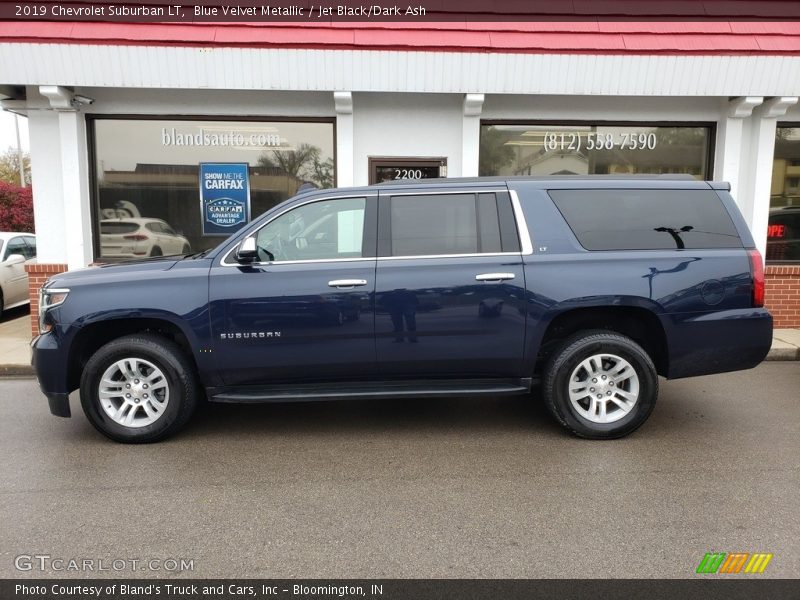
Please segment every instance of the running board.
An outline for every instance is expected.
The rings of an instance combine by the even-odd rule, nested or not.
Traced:
[[[303,401],[354,399],[385,399],[409,397],[414,398],[424,398],[444,396],[475,396],[488,395],[493,396],[525,394],[530,392],[532,381],[529,377],[520,379],[474,380],[391,381],[375,382],[309,384],[262,386],[244,386],[209,389],[209,401],[228,403],[294,402]]]

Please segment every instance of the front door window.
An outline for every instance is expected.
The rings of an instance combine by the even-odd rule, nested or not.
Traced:
[[[356,258],[363,258],[364,219],[366,204],[366,198],[341,198],[343,199],[324,200],[303,205],[279,216],[261,229],[256,238],[259,257],[262,262],[279,262],[299,260],[322,260]]]

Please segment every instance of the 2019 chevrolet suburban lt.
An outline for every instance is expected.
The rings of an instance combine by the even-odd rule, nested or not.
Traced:
[[[70,416],[69,393],[79,388],[82,408],[96,429],[118,442],[147,442],[163,439],[185,426],[199,401],[262,402],[341,398],[378,398],[529,394],[534,383],[540,383],[544,401],[556,420],[573,433],[586,438],[617,438],[632,432],[648,418],[656,403],[659,377],[678,378],[752,368],[763,360],[772,342],[772,318],[763,307],[764,281],[762,259],[726,185],[675,176],[442,179],[407,181],[369,187],[307,191],[275,207],[208,252],[83,269],[52,277],[40,293],[40,334],[33,343],[33,364],[53,415]]]

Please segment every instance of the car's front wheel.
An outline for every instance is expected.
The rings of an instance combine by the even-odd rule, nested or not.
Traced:
[[[90,422],[103,434],[116,441],[130,443],[154,442],[168,437],[183,427],[191,416],[197,403],[198,389],[192,364],[177,344],[159,336],[148,334],[137,334],[119,338],[101,347],[88,361],[82,375],[80,391],[82,407]]]
[[[563,426],[578,436],[594,439],[610,439],[622,437],[632,432],[645,422],[654,408],[658,393],[658,377],[652,360],[642,347],[628,337],[610,331],[593,330],[579,333],[565,340],[553,354],[546,367],[543,384],[543,395],[548,409]]]

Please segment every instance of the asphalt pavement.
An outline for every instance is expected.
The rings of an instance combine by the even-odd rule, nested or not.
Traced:
[[[798,460],[800,421],[800,363],[771,361],[752,371],[666,382],[650,421],[628,438],[609,442],[583,441],[565,434],[549,417],[543,407],[530,399],[450,399],[204,407],[185,432],[164,443],[130,447],[107,441],[88,424],[73,394],[71,420],[51,417],[33,379],[0,379],[0,482],[0,577],[82,577],[93,573],[46,570],[16,571],[15,556],[47,555],[54,559],[194,560],[192,572],[104,572],[99,575],[222,577],[492,577],[691,577],[706,552],[768,552],[774,555],[762,577],[795,577],[800,571],[800,470]]]

